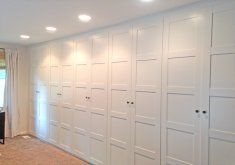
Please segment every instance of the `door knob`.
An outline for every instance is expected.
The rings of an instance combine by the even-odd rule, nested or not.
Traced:
[[[199,110],[195,110],[196,114],[197,113],[201,112]]]
[[[131,102],[132,106],[134,103],[135,102]]]
[[[202,111],[203,114],[206,114],[208,112],[206,111]]]
[[[131,102],[127,101],[127,105],[128,104]]]

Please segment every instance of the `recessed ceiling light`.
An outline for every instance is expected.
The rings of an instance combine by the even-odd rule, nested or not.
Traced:
[[[79,20],[82,22],[88,22],[92,19],[91,18],[90,16],[85,14],[82,14],[78,16]]]
[[[21,39],[29,39],[30,37],[31,36],[25,35],[20,35]]]
[[[155,0],[153,0],[139,0],[142,2],[151,2]]]
[[[56,31],[57,29],[54,27],[46,27],[45,30],[46,28],[47,32],[52,33]]]

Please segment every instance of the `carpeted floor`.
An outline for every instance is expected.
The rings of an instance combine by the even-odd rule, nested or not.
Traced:
[[[88,165],[88,163],[84,162],[81,160],[55,147],[41,141],[33,137],[29,139],[25,139],[21,136],[19,136],[12,139],[8,138],[5,140],[5,144],[3,145],[0,144],[0,165]]]

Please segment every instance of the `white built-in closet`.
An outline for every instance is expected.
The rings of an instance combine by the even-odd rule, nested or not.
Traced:
[[[235,159],[235,18],[235,4],[231,1],[204,2],[160,14],[99,31],[73,37],[31,46],[29,50],[31,54],[30,119],[29,127],[32,134],[61,148],[89,162],[99,165],[225,165],[234,165]]]

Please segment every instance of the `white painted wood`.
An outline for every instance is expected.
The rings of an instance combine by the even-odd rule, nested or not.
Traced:
[[[231,53],[235,53],[235,34],[234,30],[235,26],[235,22],[233,18],[234,18],[235,13],[234,8],[235,10],[235,3],[231,1],[226,3],[224,3],[217,5],[215,5],[213,11],[213,15],[212,42],[211,49],[212,47],[212,54],[220,54]]]
[[[108,36],[105,32],[105,34],[98,34],[91,37],[89,36],[85,36],[74,41],[76,42],[75,73],[76,80],[75,83],[74,119],[73,141],[75,154],[76,154],[82,158],[91,162],[95,164],[106,164],[106,160],[107,131],[107,87],[108,65]]]
[[[73,149],[75,153],[76,154],[80,157],[84,159],[89,161],[89,129],[90,125],[89,120],[89,102],[87,97],[91,97],[89,96],[90,82],[90,64],[92,49],[92,42],[90,38],[85,37],[74,41],[76,45],[75,52],[76,52],[75,57],[75,91],[75,96],[73,118],[74,123],[73,128]]]
[[[108,91],[109,107],[108,122],[109,126],[108,130],[109,134],[108,145],[108,165],[129,165],[131,160],[130,157],[130,153],[131,127],[131,111],[132,109],[130,105],[131,99],[131,71],[132,49],[132,26],[127,26],[125,27],[120,27],[110,32],[110,39],[109,43],[110,47],[109,74],[109,87]]]
[[[30,84],[31,88],[30,105],[30,121],[31,125],[30,130],[34,135],[38,136],[43,139],[46,140],[48,135],[48,108],[47,104],[48,94],[47,90],[48,86],[49,74],[49,50],[47,46],[41,46],[31,50],[32,55],[31,59],[31,63]]]
[[[200,151],[201,147],[200,134],[200,114],[195,112],[195,110],[201,111],[202,103],[200,98],[201,98],[203,83],[202,77],[203,73],[203,56],[205,52],[205,40],[206,32],[205,19],[209,20],[206,12],[196,10],[194,11],[186,10],[179,13],[174,13],[165,18],[164,52],[163,73],[163,94],[162,133],[162,164],[190,164],[197,165],[201,164],[201,158]]]
[[[71,151],[72,142],[72,127],[73,97],[73,86],[74,78],[73,74],[74,68],[73,62],[74,56],[74,44],[73,40],[64,40],[66,41],[62,41],[61,45],[60,64],[60,77],[61,75],[60,82],[60,87],[59,91],[60,95],[59,94],[60,102],[60,121],[59,142],[63,149],[68,150],[66,151]]]
[[[39,47],[39,51],[38,53],[40,65],[39,63],[39,72],[38,70],[39,76],[39,84],[38,89],[39,93],[38,98],[39,110],[38,114],[39,130],[39,137],[41,137],[43,139],[47,139],[48,135],[48,100],[49,92],[48,94],[49,75],[49,60],[50,62],[49,55],[49,48],[46,44],[45,46]]]
[[[49,93],[50,93],[49,100],[49,142],[55,145],[59,146],[59,140],[60,122],[60,102],[59,95],[57,95],[60,91],[60,83],[61,79],[60,72],[61,68],[60,64],[61,44],[60,42],[50,44],[50,74]]]
[[[36,48],[32,48],[29,50],[30,56],[30,89],[30,93],[29,97],[30,101],[29,106],[30,106],[29,123],[29,132],[34,135],[37,136],[36,134],[37,130],[36,131],[37,126],[38,106],[37,102],[38,100],[38,87],[37,82],[38,72],[38,64],[37,64],[35,59],[39,58],[37,56]]]
[[[132,112],[131,129],[132,136],[131,141],[132,141],[131,150],[132,164],[139,165],[143,164],[154,165],[160,165],[160,136],[161,100],[161,66],[162,54],[163,18],[158,18],[136,25],[134,28],[134,43],[137,43],[134,47],[134,53],[132,63],[132,99],[133,105],[131,104],[132,108]]]
[[[209,98],[209,112],[204,115],[204,120],[208,122],[209,129],[208,130],[208,141],[205,141],[204,145],[208,147],[207,149],[208,157],[206,164],[212,165],[216,165],[223,164],[230,165],[234,164],[235,159],[235,135],[234,119],[235,107],[235,87],[234,85],[235,81],[234,77],[235,73],[234,69],[235,63],[235,45],[234,18],[235,14],[234,9],[235,9],[235,5],[229,4],[224,5],[219,5],[214,8],[213,14],[212,41],[212,45],[210,72],[210,93],[208,94]]]
[[[89,95],[90,99],[88,99],[90,107],[89,109],[90,113],[89,117],[90,117],[89,141],[90,149],[90,161],[95,164],[100,165],[108,164],[107,163],[107,128],[108,98],[107,99],[108,82],[108,32],[103,34],[99,34],[92,37],[92,51],[90,69],[90,84]]]

